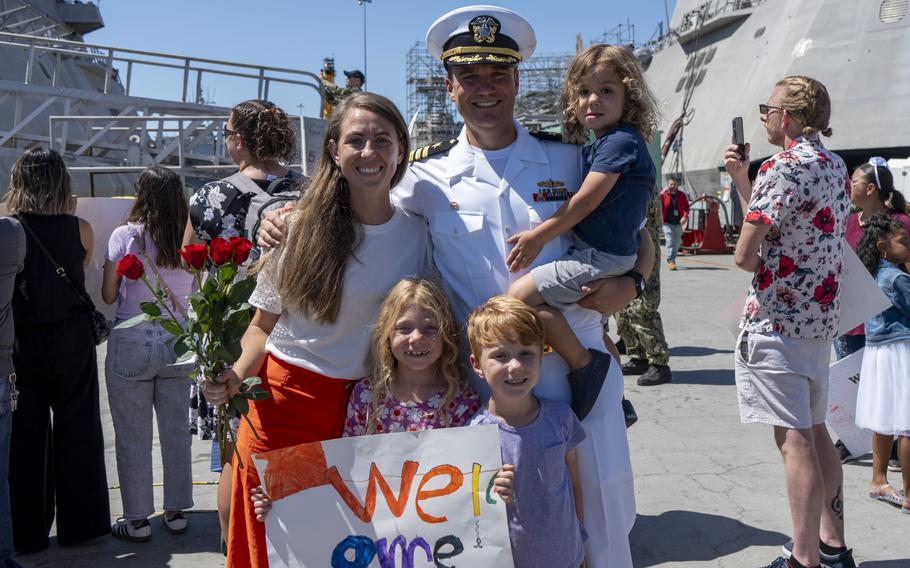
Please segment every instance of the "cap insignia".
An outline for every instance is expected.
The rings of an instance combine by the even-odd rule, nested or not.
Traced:
[[[500,28],[499,21],[490,16],[478,16],[472,20],[469,24],[473,34],[473,38],[476,43],[482,43],[493,44],[496,38],[496,34]]]

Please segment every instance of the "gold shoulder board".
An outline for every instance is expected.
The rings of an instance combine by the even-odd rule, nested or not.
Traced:
[[[408,156],[408,162],[420,161],[436,154],[446,152],[456,145],[458,141],[456,137],[445,141],[436,142],[410,152]]]

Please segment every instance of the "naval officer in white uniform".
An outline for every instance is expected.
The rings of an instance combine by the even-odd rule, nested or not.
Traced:
[[[435,261],[459,317],[464,321],[469,312],[492,296],[506,293],[511,283],[526,272],[509,273],[505,261],[510,247],[505,241],[513,234],[530,229],[550,216],[580,187],[582,167],[580,147],[559,142],[559,137],[532,135],[512,118],[518,86],[517,64],[532,54],[537,40],[529,23],[514,12],[494,6],[471,6],[455,10],[439,18],[426,34],[430,52],[442,59],[450,73],[445,85],[466,125],[457,139],[441,141],[412,152],[410,170],[392,193],[393,201],[427,218],[432,238]],[[635,519],[634,489],[622,404],[623,380],[618,363],[611,367],[596,405],[583,421],[587,436],[579,447],[578,458],[584,505],[584,524],[589,537],[585,547],[588,568],[632,568],[628,536]],[[644,232],[633,276],[591,282],[592,293],[564,313],[579,339],[588,347],[604,350],[600,313],[611,313],[625,306],[645,289],[642,274],[650,274],[654,259],[653,242]],[[541,397],[570,402],[566,366],[556,353],[544,355],[541,379],[534,391]],[[259,243],[264,246],[275,246],[283,239],[282,228],[286,227],[276,212],[268,215],[259,232]],[[547,243],[531,267],[558,259],[572,243],[570,234]],[[477,378],[473,385],[488,396],[486,384]]]
[[[458,138],[415,150],[409,172],[392,196],[403,207],[424,216],[429,224],[437,266],[462,322],[469,312],[492,296],[506,293],[511,283],[526,272],[509,273],[505,260],[511,247],[505,242],[513,234],[530,229],[552,215],[581,185],[582,162],[580,147],[534,136],[512,118],[518,86],[517,64],[531,55],[537,42],[530,24],[512,11],[492,6],[469,6],[447,13],[433,24],[427,34],[428,50],[443,61],[449,73],[445,87],[466,123]],[[578,457],[584,504],[584,523],[589,536],[585,550],[589,568],[632,568],[628,539],[635,517],[634,490],[625,422],[621,408],[623,378],[618,364],[613,363],[594,409],[583,421],[588,438],[579,446]],[[566,365],[556,353],[545,354],[540,382],[534,391],[541,397],[570,402]],[[577,336],[588,347],[604,350],[600,313],[574,305],[564,313]],[[633,276],[609,284],[616,295],[608,301],[627,303],[643,289],[641,279]],[[558,260],[571,244],[571,234],[548,242],[532,266]],[[649,275],[653,251],[643,250],[651,238],[643,238],[636,271]],[[488,395],[486,384],[477,378],[474,386]]]

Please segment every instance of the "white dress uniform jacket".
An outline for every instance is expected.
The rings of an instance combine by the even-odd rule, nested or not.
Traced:
[[[544,189],[562,185],[570,193],[580,189],[582,162],[579,146],[540,140],[516,123],[517,136],[498,188],[475,177],[475,170],[491,171],[483,153],[469,146],[464,128],[452,149],[412,163],[407,175],[393,191],[393,199],[404,208],[424,216],[429,226],[436,265],[462,323],[470,311],[494,295],[504,294],[512,282],[527,272],[509,273],[505,260],[511,247],[505,241],[516,233],[528,230],[550,217],[564,202],[543,200]],[[579,446],[578,457],[584,502],[585,526],[590,537],[585,548],[589,568],[632,568],[628,536],[635,518],[634,490],[625,424],[621,406],[623,379],[618,364],[614,361],[594,409],[583,421],[588,438]],[[571,398],[566,375],[569,369],[556,353],[545,354],[540,381],[534,392],[541,397],[569,402]],[[565,312],[565,317],[585,346],[604,350],[600,314],[574,306]],[[568,249],[573,239],[569,233],[546,244],[533,266],[559,259]],[[475,375],[474,385],[485,398],[490,393],[485,383]]]

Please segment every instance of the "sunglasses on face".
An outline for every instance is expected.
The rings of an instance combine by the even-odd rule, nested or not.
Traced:
[[[759,104],[759,111],[761,116],[766,116],[773,110],[778,110],[783,111],[783,107],[764,104]]]

